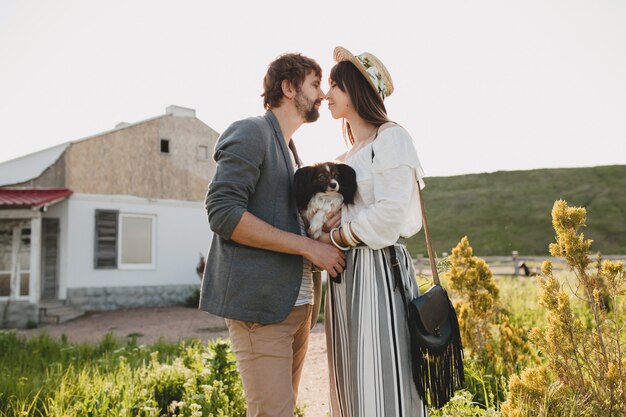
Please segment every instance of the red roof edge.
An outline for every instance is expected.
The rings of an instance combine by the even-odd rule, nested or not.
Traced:
[[[61,201],[67,198],[73,193],[71,190],[64,188],[42,189],[29,188],[27,189],[12,189],[0,188],[0,208],[15,207],[19,208],[26,207],[30,207],[37,208],[42,206],[51,205]]]

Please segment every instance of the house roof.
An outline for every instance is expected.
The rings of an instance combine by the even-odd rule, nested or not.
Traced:
[[[129,128],[164,117],[169,116],[189,118],[196,118],[195,110],[175,105],[171,105],[166,108],[166,113],[161,115],[133,123],[119,123],[114,129],[106,131],[80,139],[68,142],[11,160],[0,163],[0,187],[16,184],[20,184],[39,177],[47,168],[54,164],[57,160],[70,145],[114,132],[123,129]]]
[[[38,207],[53,204],[62,200],[68,197],[72,194],[71,190],[63,188],[57,189],[0,189],[0,208],[17,207],[22,207],[26,206],[31,207]]]
[[[61,156],[70,143],[68,142],[21,157],[5,162],[0,164],[0,186],[22,183],[38,177]]]

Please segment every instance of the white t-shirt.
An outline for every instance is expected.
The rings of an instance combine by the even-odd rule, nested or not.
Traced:
[[[397,124],[382,130],[374,141],[353,152],[349,152],[340,157],[344,162],[352,167],[356,172],[358,186],[354,204],[345,206],[342,210],[342,223],[351,221],[352,230],[366,245],[373,249],[379,249],[392,245],[401,237],[409,238],[422,228],[422,222],[417,183],[423,190],[424,184],[422,179],[424,174],[418,158],[413,140],[405,129]],[[374,157],[372,160],[372,146],[374,151]]]
[[[303,257],[303,273],[301,287],[296,302],[294,306],[299,306],[309,304],[314,304],[314,292],[312,274],[312,266],[309,260]],[[300,225],[301,235],[307,236],[304,222],[300,214],[298,214],[298,218]],[[294,170],[298,168],[295,158],[292,152],[289,152],[293,164]]]
[[[302,281],[299,293],[296,302],[294,306],[297,306],[309,304],[314,304],[314,291],[312,275],[312,267],[311,262],[307,259],[303,257],[303,272]],[[306,236],[306,232],[304,223],[300,215],[299,215],[301,230],[302,235]]]

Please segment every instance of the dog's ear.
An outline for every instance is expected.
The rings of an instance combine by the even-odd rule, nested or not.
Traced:
[[[314,168],[309,166],[304,166],[295,171],[293,185],[294,195],[298,209],[302,210],[306,208],[310,199],[312,196],[312,184],[314,173]]]
[[[340,178],[340,192],[344,199],[344,204],[354,204],[354,198],[357,188],[356,173],[353,168],[346,164],[337,164],[338,169]]]

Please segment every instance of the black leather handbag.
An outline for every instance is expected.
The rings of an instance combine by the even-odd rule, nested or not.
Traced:
[[[423,294],[407,302],[406,296],[403,285],[398,285],[407,310],[409,331],[411,339],[411,356],[413,377],[418,391],[424,401],[425,406],[428,397],[430,406],[439,408],[446,404],[458,389],[462,388],[464,384],[463,351],[458,322],[456,313],[445,289],[441,286],[435,262],[426,219],[422,194],[418,184],[423,223],[427,246],[433,277],[434,285]],[[390,252],[396,282],[399,282],[400,271],[395,249],[391,245]]]

